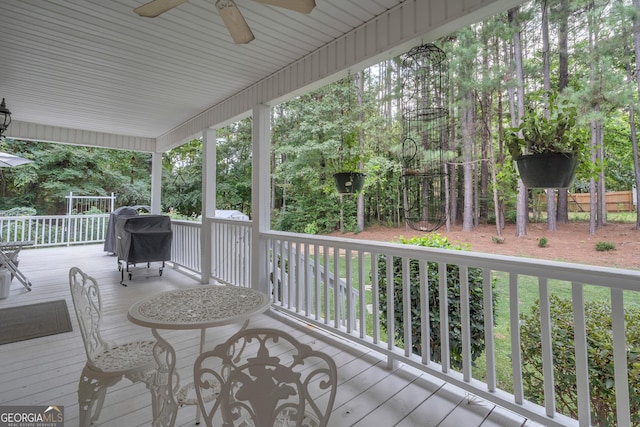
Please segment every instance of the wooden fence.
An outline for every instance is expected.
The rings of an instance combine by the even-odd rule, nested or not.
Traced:
[[[633,193],[630,189],[629,191],[607,192],[605,197],[607,212],[631,212],[635,210],[633,197]],[[590,193],[569,193],[569,212],[589,212]],[[546,196],[544,193],[540,193],[539,197],[540,209],[546,209]]]

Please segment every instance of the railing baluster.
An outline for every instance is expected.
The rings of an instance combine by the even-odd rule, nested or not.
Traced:
[[[572,304],[574,320],[574,336],[576,371],[576,382],[578,413],[581,427],[591,427],[590,398],[589,377],[587,341],[583,285],[572,281]]]
[[[313,302],[313,288],[311,284],[311,244],[308,243],[304,245],[304,260],[302,266],[304,269],[303,275],[305,294],[306,297],[304,301],[304,312],[307,316],[311,315],[312,306]]]
[[[344,307],[347,332],[352,333],[354,329],[354,322],[355,314],[352,309],[354,303],[353,298],[352,285],[353,281],[352,272],[352,252],[350,248],[345,251],[345,256],[346,278],[343,290],[343,280],[338,276],[334,282],[341,295],[345,295],[346,299],[346,303]]]
[[[515,403],[522,404],[524,400],[522,373],[522,360],[520,346],[520,328],[519,309],[518,286],[518,274],[511,272],[509,275],[510,320],[511,334],[511,349],[512,371],[514,394],[514,399]]]
[[[332,282],[333,284],[334,306],[334,327],[339,330],[342,317],[340,307],[341,309],[341,294],[338,283],[340,276],[340,248],[334,245],[333,250],[333,278]]]
[[[319,320],[321,316],[321,283],[322,283],[320,271],[320,246],[316,242],[313,246],[314,250],[313,271],[314,275],[315,299],[315,319]]]
[[[438,262],[439,286],[440,323],[440,343],[442,372],[447,373],[450,367],[450,356],[449,333],[448,302],[447,266],[444,262]]]
[[[611,293],[612,323],[613,346],[614,354],[614,367],[615,385],[617,426],[623,426],[631,425],[628,374],[627,343],[626,339],[625,324],[623,290],[612,288]]]
[[[427,364],[430,362],[431,358],[430,331],[430,313],[428,271],[428,264],[426,260],[418,260],[419,264],[420,288],[420,302],[421,344],[421,351],[422,363]]]
[[[402,277],[402,284],[403,322],[404,332],[403,330],[404,344],[404,353],[406,357],[411,356],[413,347],[412,338],[412,307],[410,283],[410,259],[407,257],[402,257],[402,267],[401,271]],[[392,295],[387,298],[393,298],[393,293]]]
[[[365,293],[366,293],[365,284],[365,255],[363,251],[358,251],[358,291],[359,303],[358,301],[359,309],[359,320],[360,338],[364,338],[366,335],[366,315],[367,311]]]
[[[373,342],[377,345],[380,341],[380,323],[379,300],[379,284],[378,269],[379,255],[376,253],[371,253],[371,257],[372,291],[372,305],[373,329],[372,333],[373,337]]]
[[[486,367],[486,381],[488,390],[493,393],[496,389],[496,373],[495,344],[493,314],[493,286],[491,269],[483,269],[483,306],[484,328]]]
[[[555,386],[553,366],[552,331],[548,282],[547,278],[538,278],[540,310],[540,327],[542,355],[544,386],[544,404],[546,409],[547,415],[552,416],[555,412],[555,399],[554,394]]]
[[[324,294],[324,323],[328,325],[330,320],[330,289],[328,276],[329,272],[329,248],[327,245],[323,245],[323,272]]]
[[[386,293],[387,299],[386,311],[387,339],[388,349],[392,351],[395,347],[395,306],[394,308],[395,283],[393,275],[394,267],[392,256],[386,256]]]
[[[471,363],[471,337],[470,314],[469,291],[469,272],[467,266],[463,265],[459,267],[460,291],[460,318],[461,322],[462,366],[463,377],[464,381],[469,382],[471,379],[472,374]]]

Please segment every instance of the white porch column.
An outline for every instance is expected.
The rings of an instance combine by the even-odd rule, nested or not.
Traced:
[[[153,152],[152,155],[151,180],[151,213],[156,214],[161,214],[161,193],[162,171],[162,152]]]
[[[202,212],[201,243],[201,284],[209,284],[212,271],[212,232],[211,223],[208,219],[215,217],[216,205],[216,130],[210,128],[203,131],[202,140]]]
[[[252,288],[268,293],[269,289],[267,273],[265,268],[268,255],[266,241],[261,238],[261,232],[270,230],[270,118],[270,107],[266,105],[258,105],[253,108],[252,147],[253,151],[252,162],[252,247],[251,284]]]

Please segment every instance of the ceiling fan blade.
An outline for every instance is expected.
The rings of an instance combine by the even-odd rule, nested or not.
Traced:
[[[186,2],[188,0],[154,0],[134,9],[137,14],[144,17],[149,17],[151,18],[156,17],[165,12]]]
[[[233,0],[218,0],[216,3],[216,8],[231,36],[235,44],[247,44],[255,38],[248,25]]]
[[[309,13],[316,7],[315,0],[254,0],[267,5],[279,7],[298,12],[305,14]]]

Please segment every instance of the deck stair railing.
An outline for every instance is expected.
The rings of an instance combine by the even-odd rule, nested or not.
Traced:
[[[343,322],[343,326],[346,326],[348,315],[350,324],[355,324],[355,305],[359,292],[356,288],[348,287],[345,279],[335,275],[331,269],[327,269],[324,265],[315,262],[313,257],[308,257],[308,252],[298,250],[296,245],[285,242],[275,241],[270,250],[271,256],[271,269],[269,274],[272,292],[274,300],[287,307],[299,310],[310,303],[314,298],[308,288],[296,286],[296,282],[302,279],[298,274],[308,274],[319,280],[319,285],[333,292],[339,289],[337,300],[340,303],[332,307],[340,311],[337,316]],[[348,303],[352,304],[349,310],[344,304]],[[352,293],[348,298],[346,292]]]

